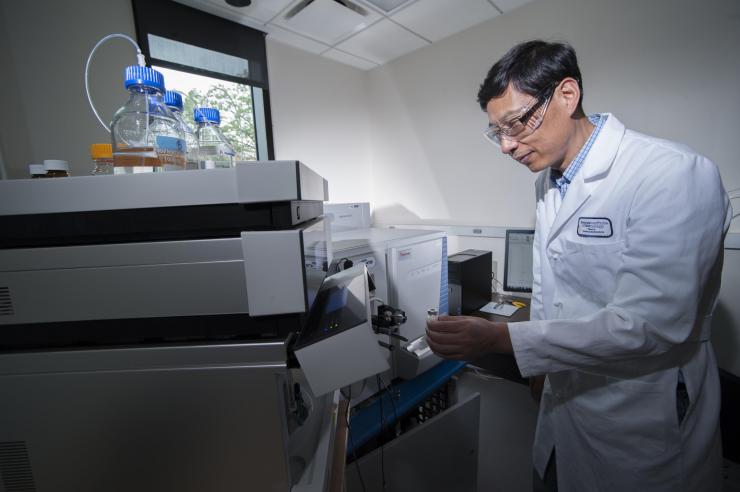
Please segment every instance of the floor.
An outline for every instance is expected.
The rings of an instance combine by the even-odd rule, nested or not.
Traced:
[[[478,474],[478,492],[517,491],[532,491],[532,459],[531,454],[538,409],[531,397],[528,386],[466,370],[457,384],[461,399],[474,392],[479,392],[481,396]]]

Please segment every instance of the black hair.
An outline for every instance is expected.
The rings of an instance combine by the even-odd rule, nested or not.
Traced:
[[[577,80],[581,94],[579,102],[580,109],[583,97],[583,90],[580,70],[578,66],[575,50],[569,44],[536,40],[532,40],[517,45],[512,48],[499,60],[495,63],[488,73],[478,92],[478,103],[485,112],[488,103],[493,99],[501,96],[511,83],[516,90],[532,96],[539,96],[548,90],[554,89],[555,85],[565,78],[570,77]]]

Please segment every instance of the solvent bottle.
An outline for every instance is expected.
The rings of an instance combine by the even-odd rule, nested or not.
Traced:
[[[183,102],[182,95],[175,91],[165,91],[164,100],[165,104],[170,110],[182,129],[185,137],[186,147],[186,169],[199,169],[199,146],[197,137],[194,128],[186,122],[182,115],[183,109]]]
[[[165,88],[163,75],[152,68],[134,65],[126,68],[124,75],[124,86],[129,92],[129,98],[126,104],[115,113],[111,128],[112,145],[114,165],[114,174],[124,174],[142,172],[154,172],[185,169],[186,146],[184,134],[177,121],[165,104],[163,98]]]
[[[220,112],[214,108],[196,108],[194,111],[194,119],[197,125],[196,133],[198,138],[200,157],[200,166],[203,169],[222,168],[229,168],[234,166],[234,160],[235,152],[233,147],[222,133],[220,129]]]

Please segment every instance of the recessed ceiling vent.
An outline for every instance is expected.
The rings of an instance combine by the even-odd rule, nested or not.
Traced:
[[[348,0],[303,0],[285,14],[284,19],[285,25],[297,32],[331,44],[367,26],[368,16],[368,10]]]
[[[347,0],[331,0],[327,1],[317,0],[304,0],[288,11],[284,18],[289,20],[305,9],[310,5],[316,3],[318,4],[335,3],[342,7],[346,8],[363,16],[367,16],[367,11],[361,7]],[[323,8],[320,4],[318,8]]]

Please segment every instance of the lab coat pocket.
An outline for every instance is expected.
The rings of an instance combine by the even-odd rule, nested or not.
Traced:
[[[577,393],[569,406],[574,418],[581,422],[583,438],[587,445],[599,455],[606,456],[618,463],[625,464],[633,462],[648,462],[659,458],[671,447],[669,443],[672,435],[669,426],[672,421],[668,394],[664,384],[658,383],[651,383],[633,379],[626,380],[603,376],[587,375],[580,373],[581,379]]]
[[[555,274],[561,280],[560,285],[568,287],[570,295],[584,298],[598,305],[605,305],[612,300],[616,287],[616,275],[622,264],[623,241],[615,241],[603,242],[593,239],[589,242],[576,242],[566,239],[562,239],[562,255],[553,267]]]

